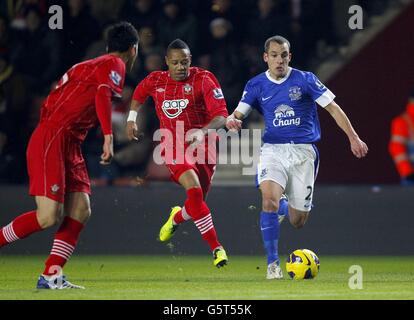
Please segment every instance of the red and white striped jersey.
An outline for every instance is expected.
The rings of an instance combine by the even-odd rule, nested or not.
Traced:
[[[102,86],[110,88],[114,96],[121,96],[125,78],[125,63],[118,57],[110,54],[106,54],[97,58],[74,65],[67,73],[65,73],[54,90],[49,95],[42,106],[40,121],[42,123],[48,123],[58,127],[63,127],[73,135],[78,140],[83,141],[89,129],[98,124],[98,119],[95,104],[95,99],[98,89]]]

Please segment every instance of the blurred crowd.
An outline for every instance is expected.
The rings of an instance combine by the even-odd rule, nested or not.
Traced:
[[[122,0],[0,0],[0,182],[13,183],[23,183],[27,181],[25,151],[29,137],[37,123],[40,105],[56,82],[67,69],[76,63],[105,53],[104,30],[110,24],[119,20],[128,20],[138,29],[141,40],[138,59],[133,71],[127,78],[123,98],[115,102],[113,119],[116,157],[112,167],[101,169],[98,159],[101,152],[102,140],[99,128],[90,133],[84,147],[84,154],[87,160],[90,174],[95,184],[122,183],[124,177],[146,175],[153,145],[152,132],[159,126],[150,101],[141,111],[139,127],[144,134],[139,144],[129,144],[124,133],[125,117],[135,85],[152,71],[164,69],[164,50],[173,39],[180,38],[189,44],[193,57],[193,64],[210,70],[215,74],[221,83],[230,113],[235,109],[247,79],[263,71],[265,66],[262,60],[263,44],[268,37],[277,34],[283,35],[291,41],[294,57],[292,63],[294,67],[308,69],[317,61],[326,57],[327,48],[334,48],[346,44],[351,34],[346,22],[349,17],[347,9],[340,11],[341,7],[359,4],[363,6],[365,15],[377,15],[384,11],[390,0],[333,0]],[[60,5],[63,9],[63,30],[51,30],[48,26],[50,15],[48,11],[50,5]]]

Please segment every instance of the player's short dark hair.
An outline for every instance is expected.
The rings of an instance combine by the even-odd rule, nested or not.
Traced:
[[[171,51],[169,50],[179,49],[186,50],[190,51],[190,49],[188,45],[183,40],[179,39],[175,39],[168,45],[167,50],[167,54]]]
[[[106,38],[107,48],[108,52],[125,52],[132,46],[139,42],[139,38],[138,33],[134,26],[131,23],[123,21],[112,25],[107,28],[106,33]]]
[[[288,46],[288,47],[290,51],[291,46],[289,41],[284,37],[279,35],[275,35],[277,36],[273,36],[267,39],[264,46],[264,49],[266,53],[269,51],[270,45],[271,42],[275,42],[281,45],[285,44],[285,42]]]

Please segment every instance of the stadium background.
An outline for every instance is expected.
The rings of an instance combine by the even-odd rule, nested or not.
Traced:
[[[125,117],[133,87],[151,71],[163,68],[163,53],[167,43],[178,37],[188,42],[193,52],[193,65],[206,67],[215,73],[222,85],[230,112],[236,107],[246,79],[266,69],[261,59],[263,42],[269,35],[282,34],[292,41],[293,67],[314,71],[337,96],[337,101],[347,113],[371,152],[365,160],[358,160],[352,156],[346,137],[324,110],[320,112],[323,139],[318,145],[322,162],[316,187],[314,212],[305,229],[296,232],[290,227],[282,227],[281,252],[286,253],[305,244],[323,254],[414,254],[412,227],[414,207],[411,196],[412,188],[400,188],[397,174],[387,149],[391,118],[403,111],[409,93],[414,87],[414,41],[407,41],[414,26],[414,5],[412,1],[283,0],[275,1],[258,0],[158,1],[72,0],[64,1],[25,0],[0,2],[0,68],[2,74],[0,96],[0,225],[6,224],[20,212],[33,208],[33,202],[27,194],[27,179],[25,151],[29,137],[37,122],[40,104],[57,80],[71,64],[104,53],[103,31],[107,25],[120,19],[130,20],[141,32],[140,56],[134,72],[128,77],[123,99],[114,104],[114,124],[117,154],[113,165],[108,169],[100,168],[97,161],[101,148],[101,135],[98,129],[90,133],[84,149],[94,187],[92,201],[93,217],[81,238],[77,253],[162,253],[203,254],[205,249],[197,233],[190,224],[181,229],[171,247],[155,242],[157,232],[170,206],[183,201],[184,194],[179,187],[167,182],[167,171],[151,162],[152,132],[158,125],[149,101],[139,118],[146,138],[138,144],[127,144],[123,131]],[[241,177],[237,167],[220,167],[209,200],[213,209],[218,233],[232,254],[263,254],[258,223],[260,199],[251,177]],[[51,230],[1,250],[3,254],[11,253],[44,254],[50,249]],[[64,9],[63,30],[49,30],[47,8],[53,4],[61,5]],[[354,3],[364,8],[364,30],[352,30],[348,28],[349,8]],[[253,114],[245,124],[247,128],[261,128],[260,116]],[[267,3],[275,3],[267,15]]]

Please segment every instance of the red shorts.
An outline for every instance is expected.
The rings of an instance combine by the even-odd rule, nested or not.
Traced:
[[[211,187],[213,177],[215,173],[216,167],[216,148],[208,148],[208,145],[206,144],[204,153],[205,157],[203,163],[200,163],[192,161],[187,161],[184,156],[181,160],[185,163],[176,164],[172,161],[169,161],[165,158],[167,168],[168,168],[171,173],[171,179],[175,182],[179,184],[179,179],[181,175],[185,172],[189,170],[194,170],[197,175],[199,179],[200,184],[205,196],[208,193]],[[174,154],[176,152],[174,149]],[[164,157],[166,155],[163,153]]]
[[[171,174],[171,178],[174,182],[179,183],[178,181],[181,175],[185,172],[191,169],[195,171],[199,179],[201,187],[205,196],[208,193],[211,187],[213,177],[215,172],[216,166],[215,164],[200,164],[196,163],[194,164],[181,164],[177,165],[169,164],[166,165],[169,170],[170,170]]]
[[[90,182],[85,163],[81,151],[81,143],[70,135],[65,129],[57,127],[53,127],[47,124],[40,124],[35,130],[32,135],[27,150],[27,162],[30,185],[29,192],[31,196],[44,196],[64,204],[65,193],[83,192],[91,195]]]

